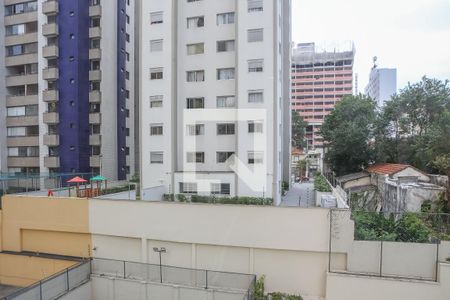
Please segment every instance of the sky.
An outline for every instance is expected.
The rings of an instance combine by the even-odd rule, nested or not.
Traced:
[[[404,88],[409,82],[413,83],[419,81],[425,75],[443,80],[450,79],[450,0],[302,0],[292,0],[292,17],[293,27],[292,38],[294,43],[305,42],[316,42],[320,44],[328,44],[343,41],[353,40],[356,49],[355,64],[355,73],[358,73],[359,80],[358,89],[363,92],[369,78],[370,69],[373,65],[373,57],[378,56],[378,67],[397,68],[397,85],[399,89]]]

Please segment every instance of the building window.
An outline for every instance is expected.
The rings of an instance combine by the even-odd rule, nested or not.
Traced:
[[[150,71],[150,79],[153,80],[163,79],[163,68],[151,68]]]
[[[150,163],[153,164],[162,164],[163,162],[163,152],[151,152],[150,155]]]
[[[187,47],[187,55],[192,55],[203,54],[204,52],[204,43],[198,43],[194,44],[188,44]]]
[[[217,104],[217,108],[230,108],[235,107],[235,96],[218,96],[216,100]]]
[[[197,183],[192,183],[180,182],[179,185],[179,192],[185,194],[197,194]]]
[[[235,78],[235,69],[233,68],[220,68],[222,69],[217,69],[217,80],[231,80]]]
[[[216,155],[216,159],[217,163],[225,163],[229,158],[235,154],[234,152],[217,152]]]
[[[264,101],[263,95],[263,91],[261,90],[250,90],[252,91],[248,91],[248,102],[251,103],[263,103]]]
[[[253,60],[249,60],[248,63],[248,72],[263,72],[263,68],[264,60],[262,59],[257,59]]]
[[[151,25],[155,24],[159,24],[163,23],[163,12],[161,11],[157,12],[152,12],[150,15],[150,23]]]
[[[235,49],[235,41],[233,40],[228,40],[224,41],[217,41],[217,52],[223,52],[234,51]]]
[[[203,82],[205,79],[205,75],[203,70],[196,70],[194,71],[187,71],[187,82]]]
[[[187,98],[186,100],[187,105],[187,109],[200,109],[204,108],[204,98],[200,97],[198,98]]]
[[[11,157],[39,157],[39,147],[35,146],[31,146],[29,147],[23,146],[25,147],[9,147],[8,150],[8,156]]]
[[[261,164],[263,163],[263,159],[264,153],[260,151],[252,151],[248,152],[248,164]]]
[[[235,133],[235,124],[233,123],[225,123],[223,124],[217,124],[217,135],[234,135]]]
[[[187,28],[197,28],[204,27],[204,16],[196,16],[198,17],[193,17],[187,18]]]
[[[204,128],[205,128],[204,124],[195,124],[193,125],[187,125],[187,135],[190,136],[197,136],[204,135]]]
[[[223,13],[217,14],[217,25],[234,24],[235,22],[235,14],[234,12],[231,12],[227,13]]]
[[[263,29],[249,29],[248,32],[248,42],[259,42],[263,41]]]
[[[163,51],[163,40],[161,39],[157,40],[151,40],[150,43],[150,52],[159,52]]]
[[[186,155],[186,159],[187,163],[204,163],[205,161],[205,156],[204,152],[187,152]]]
[[[163,96],[161,95],[157,95],[155,96],[151,96],[150,99],[150,108],[158,108],[163,106]]]
[[[248,124],[248,132],[251,133],[262,133],[263,131],[263,122],[259,121],[249,121]]]
[[[248,2],[248,12],[256,12],[263,11],[263,0],[247,0]]]
[[[230,184],[228,183],[211,183],[211,194],[216,195],[216,194],[221,195],[230,195]]]
[[[159,135],[163,135],[163,125],[161,124],[151,124],[150,127],[150,135],[153,136]]]

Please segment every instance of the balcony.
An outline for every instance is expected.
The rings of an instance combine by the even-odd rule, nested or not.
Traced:
[[[42,34],[45,36],[54,36],[58,35],[58,25],[55,23],[51,23],[49,24],[43,24],[42,27]]]
[[[59,168],[60,166],[60,161],[59,157],[55,157],[47,156],[48,157],[44,157],[44,167],[49,168]]]
[[[44,46],[43,49],[43,57],[46,58],[57,58],[59,55],[58,47],[56,45],[52,45],[50,46]]]
[[[15,86],[33,84],[37,84],[38,82],[38,75],[36,74],[29,74],[25,75],[15,75],[6,77],[6,86]]]
[[[100,103],[101,101],[101,92],[99,91],[91,91],[89,94],[89,102],[94,103]]]
[[[95,49],[90,49],[89,52],[89,58],[92,59],[100,59],[101,57],[101,50],[98,48],[93,48]]]
[[[29,32],[31,33],[27,33],[18,35],[5,36],[5,46],[9,46],[13,45],[30,43],[39,41],[38,40],[38,37],[37,32]]]
[[[59,78],[59,73],[58,68],[52,67],[51,67],[43,70],[43,79],[46,80],[55,80]]]
[[[93,70],[89,71],[89,80],[92,81],[100,81],[101,79],[101,71],[99,70]]]
[[[93,146],[97,146],[101,145],[101,135],[99,134],[92,134],[94,135],[90,135],[89,140],[89,145]]]
[[[58,124],[59,122],[59,114],[56,112],[45,112],[43,115],[43,122],[47,124]]]
[[[42,12],[47,15],[53,15],[57,14],[59,10],[58,3],[56,0],[47,0],[49,1],[45,1],[42,5]]]
[[[94,6],[90,6],[89,9],[89,15],[90,17],[95,16],[101,16],[101,7],[100,5],[96,5]]]
[[[94,155],[90,157],[90,167],[100,167],[101,165],[101,159],[99,155]]]
[[[36,53],[30,53],[28,54],[24,54],[12,56],[9,56],[5,58],[5,64],[7,67],[11,66],[15,66],[27,64],[36,63],[38,62],[38,54]]]
[[[8,137],[7,140],[7,146],[10,147],[16,147],[35,146],[39,146],[39,137],[37,136],[27,136],[23,137]]]
[[[28,96],[22,95],[24,96],[7,96],[6,99],[6,106],[9,107],[19,106],[28,105],[38,104],[38,95],[26,95]]]
[[[28,12],[26,13],[18,14],[4,17],[4,24],[5,26],[17,24],[23,24],[32,22],[36,22],[38,20],[38,16],[37,12]],[[1,5],[9,5],[5,3],[4,3]],[[14,4],[16,3],[11,3]]]
[[[55,102],[59,100],[59,95],[57,90],[47,90],[43,91],[43,101],[48,102]]]
[[[23,116],[19,117],[7,117],[6,119],[6,123],[7,127],[12,127],[31,126],[35,126],[39,124],[38,116]]]
[[[100,124],[101,122],[101,114],[99,113],[90,113],[89,116],[89,123],[92,124]]]
[[[11,168],[31,167],[39,167],[39,157],[8,157],[8,167]]]
[[[47,146],[59,146],[59,135],[53,134],[45,134],[43,137],[43,144]]]
[[[101,27],[92,27],[90,28],[89,29],[89,37],[92,38],[96,38],[101,37]]]

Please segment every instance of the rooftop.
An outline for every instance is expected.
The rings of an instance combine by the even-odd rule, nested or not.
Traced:
[[[411,167],[412,169],[412,166],[404,164],[400,164],[382,163],[383,164],[378,164],[371,166],[366,169],[367,172],[372,173],[386,175],[392,175]]]

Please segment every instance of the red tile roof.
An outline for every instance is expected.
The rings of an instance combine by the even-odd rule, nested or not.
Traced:
[[[367,172],[372,173],[388,175],[392,175],[397,173],[409,167],[412,167],[409,165],[401,164],[381,163],[382,164],[378,164],[370,166],[366,169]]]

